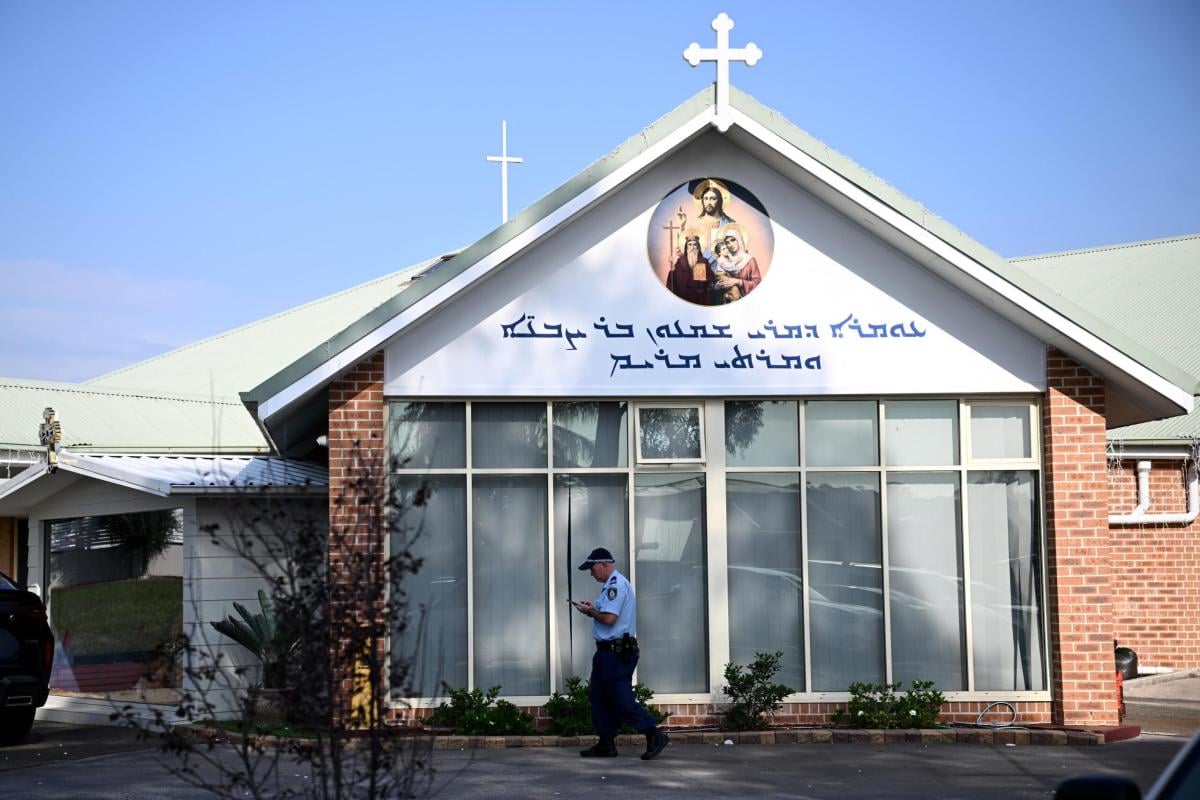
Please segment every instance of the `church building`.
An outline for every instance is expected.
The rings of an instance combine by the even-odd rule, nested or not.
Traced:
[[[563,600],[594,598],[597,586],[574,566],[594,547],[607,547],[637,590],[641,659],[637,675],[678,725],[714,723],[726,664],[782,650],[781,682],[795,688],[777,722],[826,722],[853,682],[932,681],[947,697],[946,718],[970,721],[995,700],[1010,703],[1020,724],[1116,725],[1114,643],[1147,648],[1142,662],[1163,669],[1200,667],[1195,514],[1195,452],[1185,434],[1165,433],[1110,464],[1110,432],[1192,413],[1200,369],[1135,336],[1077,290],[1101,253],[1065,254],[1052,263],[1004,259],[728,83],[726,74],[525,211],[460,252],[420,265],[358,304],[340,300],[310,340],[273,350],[228,383],[241,399],[223,435],[237,447],[201,455],[263,461],[266,477],[306,504],[328,502],[330,529],[352,529],[373,512],[354,500],[364,487],[406,498],[428,489],[415,548],[424,565],[404,588],[427,612],[419,706],[438,703],[442,686],[502,688],[502,697],[532,709],[590,668],[591,628]],[[160,480],[153,508],[187,508],[182,550],[186,620],[200,624],[253,597],[250,582],[204,552],[201,517],[219,493]],[[55,501],[47,479],[24,473],[0,488],[0,513],[30,520],[28,579],[47,586],[50,540],[37,526],[59,524],[38,505]],[[1147,543],[1136,518],[1110,525],[1110,516],[1135,513],[1137,461],[1154,462],[1159,501],[1179,504],[1158,543]],[[202,344],[87,384],[89,391],[146,392],[170,369],[230,345]],[[134,467],[99,453],[71,456],[86,480],[116,480]],[[1189,614],[1170,645],[1157,641],[1148,621]],[[1170,571],[1173,590],[1157,594],[1153,572]],[[396,697],[395,716],[407,714],[411,699]]]

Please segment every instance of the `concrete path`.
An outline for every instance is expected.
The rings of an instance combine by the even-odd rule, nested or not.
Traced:
[[[1188,736],[1200,730],[1200,670],[1187,671],[1144,677],[1125,682],[1126,724],[1138,724],[1145,733],[1159,733]]]

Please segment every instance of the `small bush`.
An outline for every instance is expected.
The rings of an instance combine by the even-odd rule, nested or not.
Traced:
[[[555,692],[543,707],[551,721],[549,732],[561,736],[589,735],[594,732],[589,697],[590,682],[578,676],[571,676],[566,679],[566,694]],[[664,722],[670,715],[653,708],[650,704],[654,692],[640,682],[634,686],[634,696],[636,701],[646,707],[659,725]],[[633,732],[625,725],[621,732],[625,733]]]
[[[721,690],[733,700],[720,723],[723,730],[764,730],[770,725],[766,715],[773,714],[780,706],[784,697],[797,691],[785,685],[771,682],[778,670],[783,656],[782,650],[774,653],[756,652],[754,660],[745,668],[732,663],[726,663],[724,671],[725,685]]]
[[[934,689],[933,681],[913,681],[911,691],[901,692],[901,683],[887,684],[853,683],[848,687],[852,696],[845,711],[840,709],[834,714],[834,722],[858,728],[883,729],[908,728],[935,728],[941,707],[945,701],[944,694]]]
[[[496,700],[502,687],[494,686],[485,693],[478,688],[472,690],[458,689],[449,689],[450,703],[438,705],[429,720],[434,727],[450,727],[456,735],[482,736],[529,735],[535,734],[534,719],[506,700]]]

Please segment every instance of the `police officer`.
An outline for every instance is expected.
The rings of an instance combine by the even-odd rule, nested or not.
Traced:
[[[628,724],[646,737],[646,750],[640,758],[647,761],[659,755],[668,743],[668,736],[659,729],[649,712],[635,700],[632,687],[632,677],[638,661],[638,649],[636,637],[636,602],[633,590],[627,579],[616,570],[614,558],[606,548],[595,548],[579,567],[581,571],[587,570],[603,587],[595,603],[585,601],[574,603],[576,609],[593,620],[593,632],[597,648],[593,657],[589,696],[594,726],[599,737],[598,744],[580,752],[583,757],[616,757],[615,737],[621,724]]]

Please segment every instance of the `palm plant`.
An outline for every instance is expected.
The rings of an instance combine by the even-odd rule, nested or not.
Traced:
[[[231,615],[222,620],[210,623],[214,629],[254,653],[262,663],[262,684],[264,689],[283,689],[287,682],[287,665],[299,643],[299,637],[294,631],[280,627],[270,606],[266,592],[260,589],[258,595],[261,612],[253,615],[245,607],[238,603],[233,604],[241,620]]]

